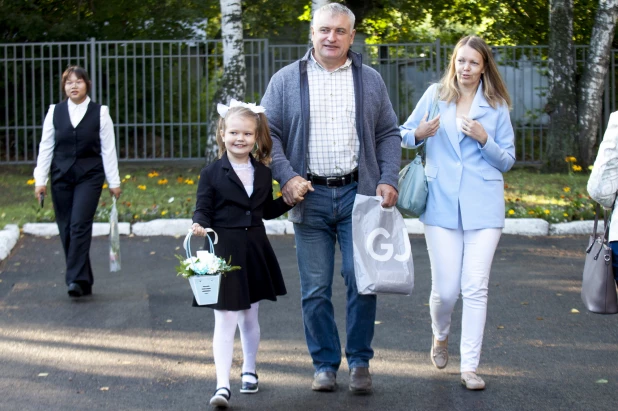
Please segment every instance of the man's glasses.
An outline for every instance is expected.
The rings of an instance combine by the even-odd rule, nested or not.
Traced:
[[[82,80],[78,80],[74,82],[72,81],[67,81],[65,84],[65,86],[70,88],[74,86],[81,86],[86,83]]]

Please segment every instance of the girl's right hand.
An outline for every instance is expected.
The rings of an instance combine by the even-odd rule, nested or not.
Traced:
[[[197,223],[193,223],[193,224],[191,227],[191,228],[193,235],[206,237],[206,229]]]
[[[298,193],[300,197],[299,201],[303,201],[305,196],[308,192],[309,191],[314,191],[311,181],[306,181],[302,183]]]
[[[424,116],[421,120],[419,125],[416,129],[414,133],[415,138],[417,142],[419,142],[427,138],[434,136],[437,132],[440,126],[440,113],[436,117],[429,121],[426,121],[428,114],[426,112]]]

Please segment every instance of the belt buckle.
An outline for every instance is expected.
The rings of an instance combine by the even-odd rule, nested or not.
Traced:
[[[326,177],[326,185],[328,188],[332,188],[341,186],[345,181],[344,177],[342,176],[333,176],[331,177]],[[335,184],[336,182],[340,182],[340,184]]]

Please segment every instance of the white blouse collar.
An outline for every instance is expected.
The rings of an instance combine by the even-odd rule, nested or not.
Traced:
[[[73,109],[77,107],[78,106],[87,106],[90,102],[91,100],[89,96],[86,96],[86,98],[83,102],[79,104],[75,104],[70,98],[67,99],[68,101],[69,108]]]

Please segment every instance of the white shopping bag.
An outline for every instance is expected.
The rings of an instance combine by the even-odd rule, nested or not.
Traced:
[[[354,261],[354,267],[357,286],[359,294],[399,294],[410,295],[414,287],[414,273],[413,260],[409,238],[403,218],[396,207],[384,208],[380,205],[384,199],[380,196],[367,196],[356,194],[352,217]]]
[[[110,214],[110,235],[109,262],[110,272],[116,272],[120,271],[121,267],[120,248],[120,244],[118,222],[118,213],[116,205],[116,198],[112,196],[113,200],[112,208]]]

